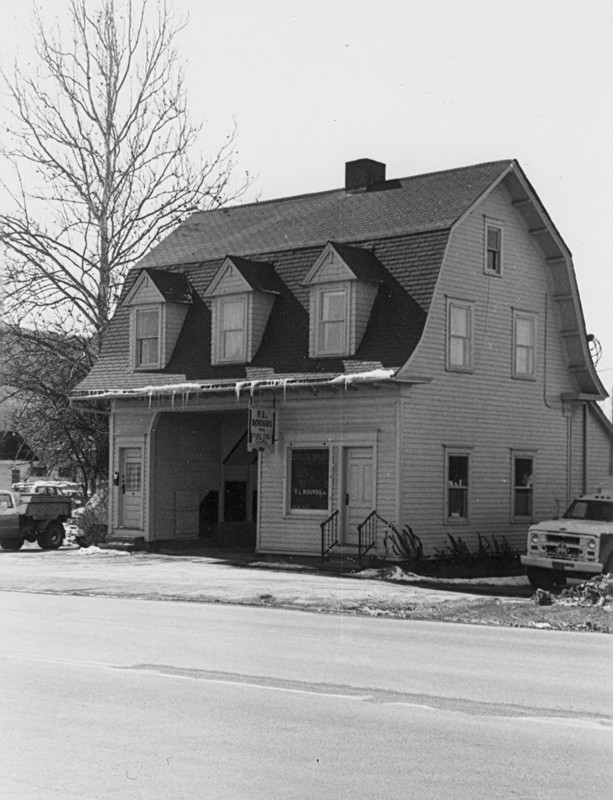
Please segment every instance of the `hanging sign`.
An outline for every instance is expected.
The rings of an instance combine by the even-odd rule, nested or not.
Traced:
[[[248,450],[271,448],[274,443],[275,419],[275,413],[274,409],[255,406],[251,406],[249,410],[249,433]]]

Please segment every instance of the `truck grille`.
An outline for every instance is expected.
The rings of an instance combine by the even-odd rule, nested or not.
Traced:
[[[581,544],[581,538],[575,535],[547,534],[545,544],[545,551],[547,556],[557,559],[577,560],[584,556],[585,551]]]

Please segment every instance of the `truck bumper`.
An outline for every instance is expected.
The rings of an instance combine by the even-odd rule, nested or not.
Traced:
[[[576,574],[579,577],[585,575],[594,575],[602,573],[603,565],[597,562],[592,562],[554,559],[535,555],[521,555],[520,559],[523,566],[528,567],[538,568],[552,571],[559,574],[564,574],[568,576],[572,576]]]

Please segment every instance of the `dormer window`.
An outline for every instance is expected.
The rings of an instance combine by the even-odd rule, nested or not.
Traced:
[[[305,283],[310,289],[310,340],[309,353],[312,358],[347,356],[354,355],[360,346],[382,278],[382,269],[374,254],[367,250],[329,242],[305,278]]]
[[[212,326],[211,364],[249,364],[258,350],[278,291],[273,265],[250,261],[241,257],[227,256],[206,290],[204,297],[211,299]]]
[[[347,289],[336,289],[328,290],[322,289],[319,294],[319,308],[318,331],[319,335],[318,350],[321,355],[332,355],[345,354],[347,337]]]
[[[160,370],[166,367],[171,357],[189,307],[192,302],[191,291],[186,278],[183,274],[148,268],[141,270],[124,300],[122,305],[130,309],[130,363],[132,369],[142,371]]]
[[[246,299],[241,297],[237,299],[229,298],[221,298],[219,302],[219,310],[218,317],[220,329],[217,338],[219,347],[218,360],[222,362],[244,362],[246,346],[246,328],[245,323]]]
[[[135,366],[141,368],[158,368],[160,364],[160,308],[152,308],[150,309],[137,309],[135,314],[136,320],[135,328],[136,338],[135,356],[136,362]]]

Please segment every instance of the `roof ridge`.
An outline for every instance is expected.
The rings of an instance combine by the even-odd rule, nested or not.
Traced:
[[[350,193],[343,187],[337,188],[271,198],[264,200],[257,200],[242,204],[223,206],[211,209],[196,210],[192,216],[214,212],[221,212],[239,209],[244,209],[288,201],[342,193]],[[516,163],[516,159],[501,159],[466,165],[459,167],[408,175],[389,180],[406,181],[438,175],[443,175],[451,173],[459,173],[467,170],[499,164],[507,166]]]

